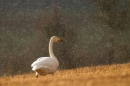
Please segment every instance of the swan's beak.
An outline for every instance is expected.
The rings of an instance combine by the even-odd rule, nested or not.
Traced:
[[[64,42],[62,39],[58,38],[57,41],[60,42]]]

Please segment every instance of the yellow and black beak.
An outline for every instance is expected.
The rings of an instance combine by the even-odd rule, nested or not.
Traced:
[[[58,38],[58,42],[64,42],[62,39]]]

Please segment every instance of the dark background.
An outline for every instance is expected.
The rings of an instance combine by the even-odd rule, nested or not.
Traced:
[[[61,38],[66,42],[63,43],[56,43],[54,46],[54,52],[60,63],[59,69],[65,69],[81,67],[90,66],[104,65],[120,63],[126,63],[130,62],[130,0],[1,0],[0,3],[0,76],[19,74],[27,73],[32,71],[30,66],[33,61],[40,57],[49,56],[48,51],[48,44],[51,36],[55,35]]]

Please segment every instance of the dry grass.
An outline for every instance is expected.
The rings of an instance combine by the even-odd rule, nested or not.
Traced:
[[[130,64],[118,64],[120,65],[102,66],[90,67],[80,68],[68,70],[60,71],[60,70],[55,73],[55,75],[40,76],[37,80],[37,78],[35,78],[35,74],[31,74],[19,75],[7,77],[1,77],[0,80],[0,86],[33,86],[66,86],[130,86]]]

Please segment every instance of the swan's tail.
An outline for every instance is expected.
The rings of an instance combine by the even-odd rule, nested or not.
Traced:
[[[38,69],[44,67],[41,65],[37,65],[39,66],[36,65],[34,66],[33,66],[32,70],[35,71]]]

